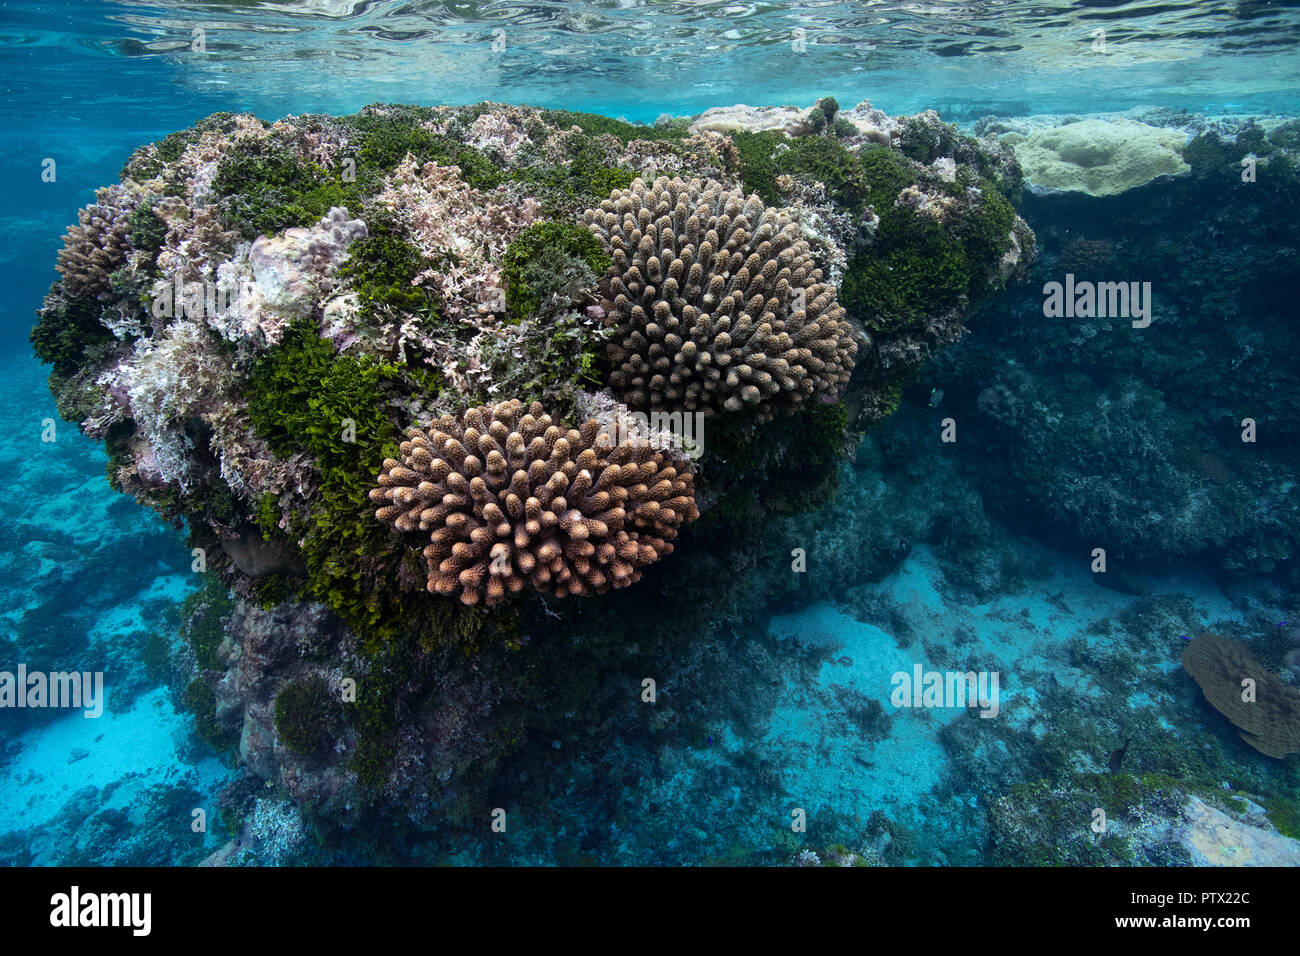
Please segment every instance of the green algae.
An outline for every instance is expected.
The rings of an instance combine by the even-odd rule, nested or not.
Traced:
[[[277,735],[290,751],[301,756],[316,759],[324,757],[333,743],[341,721],[340,702],[331,694],[327,680],[317,674],[289,683],[277,693],[274,705],[274,724]]]
[[[576,260],[584,264],[595,277],[602,277],[612,262],[598,238],[588,230],[575,223],[564,221],[542,221],[529,226],[510,242],[502,260],[502,277],[505,284],[506,303],[509,314],[516,319],[531,315],[539,310],[544,296],[556,287],[540,286],[544,275],[563,276],[567,262]],[[528,275],[529,269],[539,265],[546,266],[543,275]]]

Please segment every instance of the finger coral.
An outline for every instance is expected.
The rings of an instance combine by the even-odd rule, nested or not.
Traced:
[[[1181,657],[1182,666],[1193,678],[1212,706],[1232,722],[1245,742],[1263,754],[1280,759],[1289,754],[1300,752],[1300,694],[1273,674],[1255,658],[1244,644],[1204,632],[1188,644]],[[1253,681],[1254,695],[1245,693],[1246,679]]]
[[[64,291],[68,296],[94,298],[105,296],[111,291],[110,275],[124,263],[130,250],[130,232],[129,209],[119,208],[115,203],[123,199],[123,187],[110,187],[99,191],[96,202],[79,211],[79,225],[69,227],[64,238],[64,248],[58,253],[57,270],[62,275]]]
[[[402,531],[430,532],[431,541],[424,549],[430,593],[459,596],[462,603],[495,605],[527,584],[558,596],[591,594],[630,585],[640,579],[641,568],[671,553],[679,526],[698,517],[692,474],[671,464],[646,443],[614,443],[593,418],[576,429],[562,429],[535,403],[527,408],[514,400],[496,405],[471,408],[458,419],[448,416],[436,421],[427,432],[413,428],[400,447],[401,460],[386,459],[370,499],[380,506],[375,516]]]
[[[824,283],[796,223],[758,198],[710,181],[659,178],[652,186],[638,180],[585,214],[582,221],[604,242],[614,262],[601,284],[604,310],[623,340],[610,348],[615,368],[609,379],[632,407],[711,412],[723,409],[734,412],[751,405],[759,418],[770,418],[775,408],[791,409],[815,395],[834,395],[849,379],[858,346],[832,285]]]

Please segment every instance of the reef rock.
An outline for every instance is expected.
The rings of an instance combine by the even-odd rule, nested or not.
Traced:
[[[1229,815],[1192,795],[1184,810],[1183,821],[1173,830],[1173,839],[1187,850],[1195,866],[1300,866],[1300,841],[1283,835],[1275,830],[1254,825]]]
[[[853,124],[861,135],[865,136],[870,142],[888,146],[899,136],[899,123],[881,110],[873,108],[869,100],[864,100],[851,110],[839,112],[838,116]]]
[[[50,377],[60,413],[106,447],[113,485],[190,531],[189,545],[206,553],[213,591],[238,595],[230,613],[193,612],[185,698],[208,744],[241,760],[249,787],[271,782],[318,820],[345,826],[363,809],[436,827],[446,814],[470,814],[499,759],[603,689],[632,648],[714,627],[724,605],[750,607],[764,579],[746,573],[769,543],[760,505],[807,513],[826,501],[860,424],[889,414],[918,365],[961,334],[961,317],[1032,256],[1032,236],[1011,206],[1021,187],[1011,149],[962,136],[935,116],[895,122],[863,102],[840,121],[830,96],[811,109],[730,107],[653,128],[580,113],[491,104],[461,107],[372,106],[351,117],[297,116],[266,125],[249,116],[216,115],[132,155],[119,184],[100,191],[71,230],[31,340]],[[661,437],[686,415],[717,413],[694,464],[679,463],[676,444],[597,443],[619,401],[669,420],[644,426]],[[951,254],[939,277],[928,261],[937,242]],[[707,500],[723,506],[709,522],[695,520]]]
[[[234,537],[222,541],[222,548],[242,573],[255,578],[277,573],[285,573],[297,576],[305,576],[305,567],[297,553],[284,541],[268,541],[254,529],[245,528]]]
[[[778,131],[792,137],[804,136],[813,130],[809,116],[812,108],[804,109],[787,106],[750,107],[741,103],[727,107],[716,107],[705,111],[691,124],[690,131],[694,133],[706,131],[724,133],[739,131]]]

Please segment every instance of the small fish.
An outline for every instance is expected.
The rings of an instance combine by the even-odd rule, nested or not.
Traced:
[[[942,389],[936,387],[931,390],[929,401],[929,407],[934,408],[939,406],[943,399],[944,393]]]
[[[1112,773],[1119,773],[1128,748],[1132,741],[1131,737],[1125,741],[1123,746],[1112,752],[1109,756],[1109,768]]]

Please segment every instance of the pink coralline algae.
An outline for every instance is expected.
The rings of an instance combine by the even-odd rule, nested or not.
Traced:
[[[219,286],[233,302],[212,323],[227,339],[234,340],[260,332],[268,344],[277,343],[291,322],[310,316],[313,306],[335,286],[334,274],[346,255],[351,242],[368,234],[365,221],[349,218],[347,209],[333,208],[314,227],[293,228],[273,237],[261,236],[249,245],[241,246],[234,258],[219,269]]]
[[[409,155],[393,172],[385,189],[375,201],[391,210],[403,226],[417,249],[427,258],[444,264],[417,275],[412,284],[432,286],[442,300],[447,318],[472,322],[501,308],[504,293],[499,264],[510,241],[540,216],[540,203],[530,197],[518,202],[502,188],[485,193],[465,185],[456,166],[444,167],[431,163],[419,164]]]

